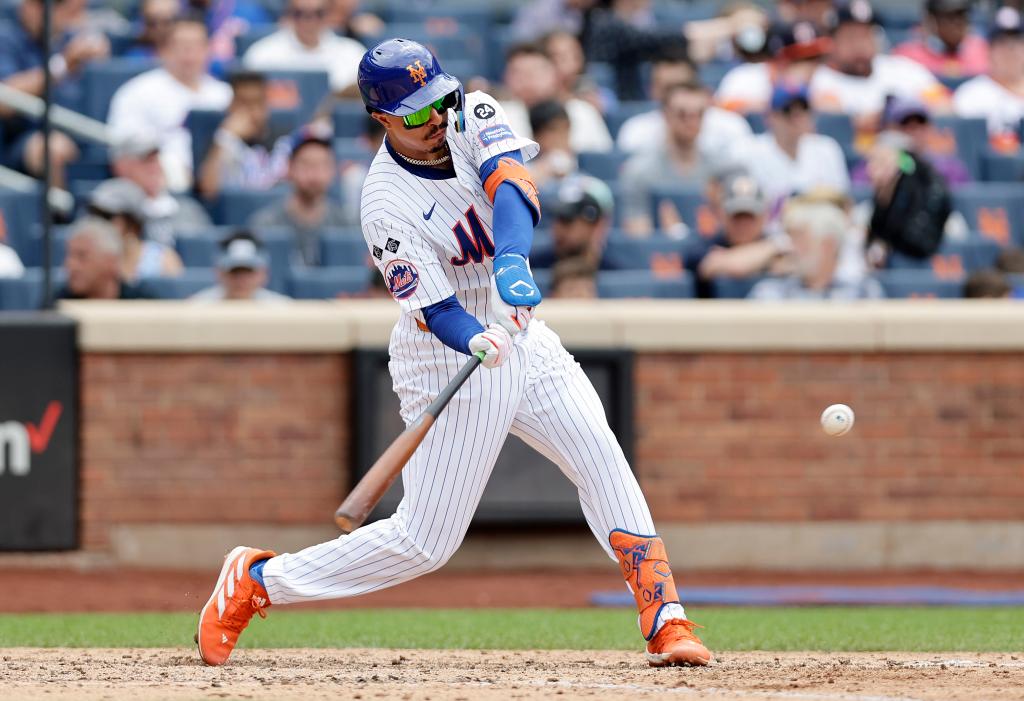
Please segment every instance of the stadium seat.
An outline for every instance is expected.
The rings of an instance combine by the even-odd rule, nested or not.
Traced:
[[[717,91],[719,85],[724,77],[736,64],[732,62],[718,61],[710,61],[700,66],[699,71],[699,78],[702,84],[706,86],[711,92]]]
[[[26,267],[43,267],[44,248],[41,223],[32,227],[29,237],[18,253]],[[61,267],[65,258],[67,239],[71,226],[62,226],[54,225],[51,231],[51,265]]]
[[[815,113],[815,122],[817,132],[834,138],[844,149],[853,147],[855,142],[855,132],[852,121],[849,115],[836,113]]]
[[[764,278],[757,275],[745,278],[738,278],[722,277],[714,278],[711,282],[711,296],[716,299],[746,299],[755,285]]]
[[[1024,156],[1013,154],[1003,154],[994,152],[987,148],[981,155],[981,173],[985,182],[1019,182],[1024,181]]]
[[[389,35],[406,38],[423,44],[437,56],[446,72],[457,74],[451,67],[453,61],[470,61],[477,74],[484,74],[487,70],[487,58],[490,47],[489,36],[475,31],[473,26],[456,21],[452,22],[400,22],[387,25]]]
[[[703,191],[699,188],[686,186],[677,186],[656,189],[652,194],[651,211],[652,221],[659,223],[661,218],[659,214],[662,201],[667,200],[673,205],[683,221],[692,233],[706,237],[714,235],[720,229],[718,220],[706,203]]]
[[[290,186],[282,185],[267,191],[227,188],[222,191],[212,206],[214,221],[228,226],[243,226],[247,224],[252,214],[264,206],[288,194]]]
[[[42,268],[27,267],[22,277],[18,278],[0,278],[0,310],[7,311],[33,311],[41,308],[43,300],[43,272]],[[64,284],[66,277],[62,269],[56,267],[52,269],[51,288],[55,294]]]
[[[263,72],[268,78],[268,103],[273,111],[295,111],[297,124],[308,123],[330,93],[328,74],[324,71],[299,71],[271,70]]]
[[[684,266],[683,253],[683,244],[679,241],[660,237],[644,239],[631,239],[614,235],[609,237],[604,253],[605,268],[616,270],[635,270],[652,271],[657,277],[666,276],[670,277],[683,270]]]
[[[617,151],[605,152],[579,152],[578,157],[579,169],[583,172],[605,181],[613,181],[618,180],[621,169],[629,155]]]
[[[186,267],[214,267],[220,250],[219,242],[239,227],[223,226],[209,228],[192,232],[184,232],[176,238],[175,246]],[[268,288],[282,293],[287,290],[288,272],[292,262],[293,246],[291,231],[276,229],[257,229],[253,231],[262,242],[269,261],[269,273]]]
[[[1017,246],[1024,244],[1024,204],[1021,199],[1021,189],[1019,185],[1004,183],[975,183],[961,186],[953,192],[954,208],[964,216],[970,229],[995,242],[1002,246],[1006,246],[1015,241]]]
[[[930,270],[938,279],[958,279],[966,273],[993,267],[1001,249],[999,245],[993,241],[981,237],[961,242],[944,242],[938,253],[929,259],[920,259],[897,253],[891,254],[887,267],[892,270]]]
[[[626,101],[620,103],[614,110],[605,115],[605,120],[613,138],[617,138],[618,132],[624,122],[632,116],[659,109],[659,104],[654,101]]]
[[[762,134],[767,131],[767,127],[765,115],[760,113],[750,113],[744,116],[755,134]]]
[[[340,100],[334,104],[332,114],[334,134],[336,138],[351,138],[358,137],[366,133],[368,114],[363,103],[357,100]]]
[[[962,297],[963,278],[939,279],[930,271],[908,270],[887,270],[876,273],[876,277],[882,285],[887,297],[897,299],[917,298],[926,299],[954,299]]]
[[[932,120],[934,129],[930,141],[931,148],[934,153],[946,155],[956,154],[965,163],[973,180],[981,180],[983,176],[982,167],[982,156],[988,148],[988,134],[985,118],[969,118],[950,116],[935,116]]]
[[[290,274],[289,287],[292,297],[299,299],[325,299],[364,294],[369,290],[371,282],[371,274],[377,274],[368,268],[359,266],[308,268],[294,268]]]
[[[366,267],[372,265],[372,263],[365,239],[360,235],[344,234],[326,234],[321,239],[321,261],[324,266],[333,267],[361,266]]]
[[[695,293],[694,280],[688,272],[682,271],[670,276],[653,277],[649,271],[615,270],[599,272],[597,279],[597,289],[599,298],[671,298],[676,299],[693,298]]]
[[[217,271],[213,268],[188,268],[176,277],[164,277],[147,279],[143,284],[144,288],[158,298],[168,300],[179,300],[186,299],[200,291],[216,284],[217,280]]]
[[[82,107],[86,115],[102,121],[106,121],[111,100],[116,91],[125,83],[139,74],[158,66],[156,59],[136,58],[115,58],[102,62],[87,63],[83,71],[83,93],[86,102]]]
[[[0,189],[0,241],[8,244],[18,252],[19,256],[23,258],[33,235],[35,225],[41,221],[41,198],[39,193],[22,193],[5,189]]]
[[[368,140],[356,137],[336,138],[333,143],[336,158],[340,161],[357,161],[369,163],[375,154]]]
[[[239,59],[243,59],[245,54],[254,43],[268,36],[280,28],[275,24],[259,24],[261,25],[250,26],[245,33],[235,37],[235,54]]]

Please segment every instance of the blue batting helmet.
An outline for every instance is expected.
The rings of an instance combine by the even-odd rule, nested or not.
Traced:
[[[387,40],[368,50],[361,59],[358,70],[358,86],[363,100],[368,109],[379,111],[398,116],[405,116],[425,107],[431,103],[456,90],[461,91],[461,83],[454,77],[444,72],[436,58],[426,47],[414,41],[398,38]]]

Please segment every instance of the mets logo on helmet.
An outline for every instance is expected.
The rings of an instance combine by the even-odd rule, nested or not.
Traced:
[[[418,286],[418,272],[413,264],[404,260],[396,259],[389,262],[385,268],[384,277],[389,290],[395,299],[405,299],[413,295]]]
[[[422,65],[420,60],[416,60],[414,64],[410,64],[406,66],[412,81],[418,83],[420,87],[424,87],[426,85],[427,71]]]

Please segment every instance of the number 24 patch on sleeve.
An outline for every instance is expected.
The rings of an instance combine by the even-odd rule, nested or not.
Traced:
[[[486,147],[495,143],[515,138],[515,134],[507,124],[496,124],[479,131],[478,137],[482,145]]]

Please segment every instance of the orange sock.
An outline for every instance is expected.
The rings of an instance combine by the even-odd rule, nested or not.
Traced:
[[[627,584],[634,595],[640,614],[640,627],[645,639],[650,640],[655,634],[659,613],[666,604],[679,603],[679,600],[663,542],[659,537],[638,535],[616,528],[610,534],[609,541],[615,553]]]

